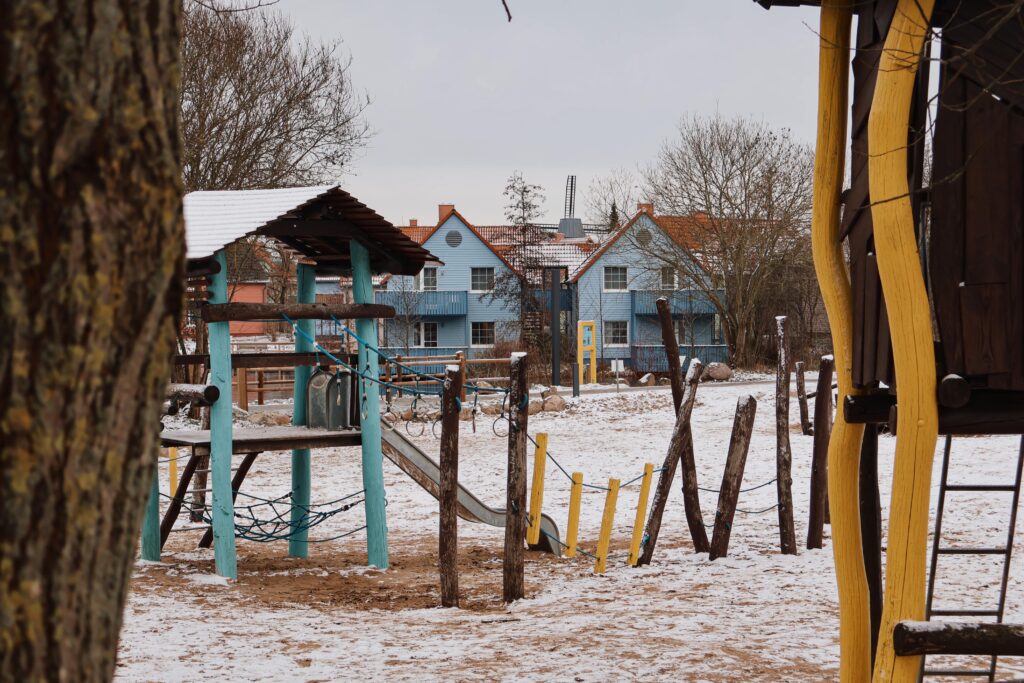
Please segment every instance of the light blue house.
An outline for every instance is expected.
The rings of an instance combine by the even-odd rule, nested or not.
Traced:
[[[376,295],[377,302],[395,307],[396,317],[384,324],[383,343],[388,352],[406,355],[435,356],[450,355],[458,351],[467,352],[469,357],[490,357],[495,343],[505,337],[519,315],[491,295],[496,281],[512,272],[512,266],[489,241],[451,205],[441,205],[438,224],[419,235],[417,240],[437,257],[441,263],[428,264],[416,278],[401,276],[389,278]]]
[[[680,225],[684,220],[677,217],[654,215],[652,204],[643,204],[635,217],[605,240],[569,278],[570,286],[575,289],[576,315],[579,320],[593,320],[596,324],[598,356],[604,362],[621,358],[627,366],[642,371],[666,371],[667,364],[656,306],[658,297],[666,296],[670,300],[680,353],[690,358],[699,357],[704,363],[728,361],[728,354],[719,317],[705,295],[683,282],[675,269],[651,257],[652,252],[678,252],[677,240],[684,238],[685,231]]]

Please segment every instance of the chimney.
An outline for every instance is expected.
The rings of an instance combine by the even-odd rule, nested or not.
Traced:
[[[418,227],[418,220],[416,219],[410,219],[409,222],[409,226],[407,227]]]
[[[637,202],[637,211],[645,213],[651,216],[655,215],[654,214],[654,203],[647,203]]]
[[[455,208],[455,204],[438,204],[439,217],[438,222],[442,222],[450,215],[454,212]]]

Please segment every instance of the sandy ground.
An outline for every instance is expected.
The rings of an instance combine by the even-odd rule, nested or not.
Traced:
[[[595,576],[590,558],[570,560],[532,552],[526,557],[527,598],[507,608],[501,602],[502,530],[460,521],[461,610],[438,610],[437,502],[385,460],[391,569],[366,569],[364,533],[311,546],[309,559],[288,558],[286,542],[261,543],[239,540],[239,580],[231,583],[213,575],[212,551],[196,550],[197,531],[173,534],[161,563],[138,563],[129,599],[117,671],[118,681],[517,680],[575,680],[811,681],[835,679],[838,654],[835,587],[826,527],[826,549],[779,555],[777,513],[737,514],[728,557],[713,562],[692,552],[676,480],[652,567],[628,568],[624,559],[640,489],[635,483],[619,493],[608,573]],[[673,423],[670,394],[663,391],[584,396],[568,412],[530,416],[530,432],[547,431],[552,454],[568,471],[583,471],[587,482],[628,481],[641,473],[644,462],[662,463]],[[773,383],[704,385],[694,412],[694,440],[701,486],[719,487],[737,397],[751,393],[760,403],[743,485],[750,488],[775,477]],[[1009,495],[956,493],[949,496],[943,536],[947,545],[984,545],[1005,543]],[[491,433],[491,418],[481,417],[475,434],[462,422],[460,480],[483,500],[498,507],[504,502],[505,441]],[[995,607],[1000,564],[990,558],[952,556],[941,559],[935,607]],[[990,437],[955,440],[950,480],[969,483],[1012,480],[1018,445],[1016,438]],[[314,452],[313,500],[330,500],[362,489],[358,449],[328,449]],[[269,452],[258,458],[242,490],[267,499],[288,492],[290,454]],[[799,433],[795,400],[791,410],[797,535],[805,537],[812,439]],[[569,491],[567,478],[549,461],[544,507],[564,531]],[[582,499],[581,546],[593,552],[604,502],[603,491],[587,490]],[[361,507],[332,517],[310,533],[313,539],[330,538],[363,525]],[[1011,569],[1006,621],[1024,621],[1024,566],[1019,560]],[[741,495],[739,508],[755,513],[775,504],[774,484]],[[885,504],[890,480],[893,438],[880,439],[880,474]],[[999,677],[1024,676],[1024,660],[1004,659]],[[712,522],[717,494],[703,492],[704,521]],[[415,441],[435,456],[439,445],[428,430]],[[933,486],[937,487],[941,459],[937,457]],[[167,491],[166,467],[160,485]]]

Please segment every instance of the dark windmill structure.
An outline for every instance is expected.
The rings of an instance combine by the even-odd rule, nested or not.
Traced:
[[[845,403],[836,420],[829,451],[829,489],[840,606],[841,680],[912,681],[930,675],[995,677],[997,655],[1024,655],[1024,627],[1002,623],[1024,452],[1007,454],[1015,473],[1000,481],[950,484],[971,478],[968,469],[949,466],[955,436],[1024,433],[1024,16],[1020,3],[1001,0],[756,0],[763,6],[820,5],[820,66],[813,225],[815,263],[831,325],[839,387]],[[993,505],[1010,505],[1005,544],[951,545],[941,537],[947,491],[990,495]],[[987,607],[948,605],[959,596],[939,596],[933,591],[941,557],[975,555],[1002,557],[998,604]],[[876,449],[878,426],[886,425],[896,436],[884,582],[881,574]],[[934,541],[929,549],[928,538],[933,463],[939,434],[946,437]],[[924,662],[922,655],[987,655],[986,666],[940,668]],[[850,160],[850,185],[843,187],[847,148]]]

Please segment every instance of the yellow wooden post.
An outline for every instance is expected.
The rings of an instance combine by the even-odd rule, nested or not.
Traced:
[[[543,499],[544,478],[546,463],[546,452],[548,440],[548,433],[538,433],[536,437],[536,443],[535,458],[532,481],[529,512],[530,523],[527,534],[527,545],[535,545],[539,543],[541,531],[541,514]]]
[[[654,467],[652,463],[646,463],[644,468],[636,514],[627,563],[631,566],[636,566],[639,558],[641,544],[645,526],[646,513]]]
[[[569,506],[569,516],[567,526],[565,556],[569,558],[575,557],[577,549],[577,543],[581,502],[581,496],[583,480],[583,474],[579,472],[573,472]]]
[[[613,524],[620,481],[616,479],[609,479],[608,488],[603,515],[597,551],[597,557],[594,570],[595,573],[604,573],[609,549],[610,539]]]
[[[853,316],[851,286],[840,233],[840,200],[845,162],[850,37],[852,6],[847,0],[822,0],[820,27],[818,119],[813,194],[812,239],[813,260],[830,325],[839,395],[844,396],[860,393],[852,384]],[[847,424],[841,409],[836,415],[828,448],[829,498],[833,551],[839,600],[840,680],[844,683],[869,681],[871,669],[871,634],[868,587],[862,548],[859,509],[859,464],[863,425]]]
[[[177,463],[178,451],[177,447],[172,447],[166,450],[169,456],[169,489],[171,497],[174,497],[177,493],[178,478],[177,471]]]
[[[931,475],[938,430],[935,359],[930,305],[918,253],[907,173],[908,133],[916,75],[935,0],[899,0],[880,60],[868,126],[869,187],[878,268],[890,329],[899,405],[887,541],[884,601],[874,672],[875,681],[909,682],[918,680],[921,656],[896,657],[893,646],[893,629],[900,620],[924,620],[927,542]]]

